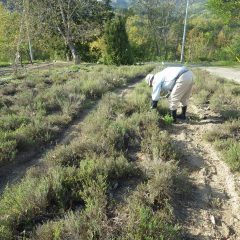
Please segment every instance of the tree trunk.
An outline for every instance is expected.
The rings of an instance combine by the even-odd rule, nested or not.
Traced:
[[[176,43],[175,48],[175,60],[179,59],[178,58],[178,49],[180,42],[181,39],[178,34]]]
[[[28,31],[28,38],[29,52],[29,56],[31,64],[33,64],[34,59],[33,58],[33,54],[31,41],[30,36]]]
[[[165,29],[163,30],[164,34],[163,32],[164,36],[164,45],[165,53],[164,60],[167,60],[168,54],[168,43],[167,39],[168,41],[167,36],[167,30]]]
[[[154,39],[156,50],[156,55],[159,56],[160,56],[160,51],[157,39],[156,33],[154,33]]]
[[[78,54],[76,49],[74,45],[75,44],[69,43],[68,44],[69,48],[71,52],[73,60],[76,65],[79,64],[80,64],[80,58],[79,54]]]

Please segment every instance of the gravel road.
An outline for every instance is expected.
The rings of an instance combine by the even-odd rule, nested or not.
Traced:
[[[228,79],[228,80],[232,80],[236,82],[240,83],[240,68],[221,67],[199,67],[200,69],[205,70],[214,75],[217,76]]]

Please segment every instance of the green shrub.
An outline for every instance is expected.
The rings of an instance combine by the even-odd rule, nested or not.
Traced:
[[[105,194],[106,188],[106,184],[103,177],[98,176],[94,179],[96,180],[84,179],[85,183],[83,189],[84,189],[81,194],[86,204],[84,211],[75,213],[71,212],[67,213],[63,219],[56,221],[48,222],[42,225],[38,226],[35,232],[32,237],[33,239],[50,240],[71,238],[72,239],[92,239],[101,237],[105,237],[104,230],[106,227],[104,223],[107,217],[105,207],[106,209],[106,198]]]
[[[1,93],[4,95],[10,95],[12,96],[16,94],[17,92],[17,85],[13,83],[11,83],[5,86],[1,89]]]
[[[84,161],[82,161],[80,167],[83,179],[86,179],[90,177],[90,179],[94,179],[99,175],[104,175],[106,178],[108,184],[111,185],[112,181],[126,178],[131,175],[136,175],[138,172],[134,166],[133,164],[129,163],[127,159],[123,156],[121,155],[117,157],[107,157],[103,155],[101,156],[96,156],[91,160],[88,159]]]
[[[11,115],[7,115],[0,117],[0,129],[3,130],[8,131],[13,130],[13,131],[17,129],[22,126],[27,125],[30,121],[30,119],[26,116],[17,115],[13,114],[9,114]]]
[[[227,150],[224,150],[223,155],[224,155],[224,159],[229,166],[232,171],[240,171],[240,143],[238,142],[234,142],[236,143],[232,143]]]
[[[208,102],[208,98],[210,94],[211,93],[207,90],[203,89],[194,97],[194,102],[198,105],[202,105],[207,103]]]
[[[139,112],[148,111],[150,108],[150,101],[151,97],[150,96],[150,88],[147,88],[146,83],[144,82],[140,84],[134,89],[134,93],[128,96],[127,97],[127,105],[131,111]]]
[[[176,194],[182,194],[184,190],[183,190],[182,186],[186,185],[186,176],[182,173],[177,165],[170,162],[166,163],[152,165],[152,170],[149,176],[149,180],[146,184],[142,184],[128,200],[128,203],[125,209],[122,209],[124,218],[124,223],[120,239],[180,239],[180,227],[176,224],[174,224],[173,210],[171,204]]]
[[[30,108],[33,108],[32,104],[34,103],[35,94],[37,94],[33,91],[35,90],[27,89],[22,89],[23,91],[18,94],[17,97],[17,101],[18,105]]]
[[[1,130],[0,132],[0,166],[4,164],[4,163],[8,163],[14,159],[16,155],[17,151],[16,146],[17,148],[17,144],[16,140],[11,140],[8,133],[3,133]]]
[[[15,235],[25,230],[26,231],[32,230],[35,224],[39,222],[38,218],[44,218],[44,215],[48,215],[53,216],[60,213],[62,210],[67,209],[78,203],[84,203],[80,196],[80,192],[82,186],[81,181],[76,169],[72,168],[60,169],[62,168],[55,168],[48,172],[46,176],[38,177],[28,177],[18,184],[10,188],[6,188],[2,198],[0,201],[1,206],[0,213],[0,224],[4,229],[3,233],[1,233],[0,238],[7,232],[10,232]]]
[[[147,199],[153,204],[161,208],[161,204],[164,204],[165,199],[172,205],[174,200],[177,195],[183,196],[189,192],[189,183],[187,183],[187,176],[185,171],[180,169],[176,162],[172,161],[167,161],[169,162],[165,162],[159,163],[159,162],[151,164],[148,172],[147,172],[149,179],[147,186],[147,190],[149,194]]]
[[[193,92],[194,95],[198,95],[201,90],[204,90],[209,93],[209,95],[213,94],[216,90],[217,89],[221,87],[222,85],[216,78],[208,73],[209,72],[197,70],[195,73],[196,78],[195,79],[194,81]],[[206,94],[201,94],[204,96],[206,96]]]
[[[63,166],[79,166],[81,160],[85,159],[87,155],[91,152],[95,152],[95,148],[89,143],[80,138],[77,138],[68,145],[61,145],[54,149],[54,151],[49,152],[44,159],[47,165],[52,166],[60,165]]]
[[[164,116],[163,119],[164,123],[167,125],[171,125],[173,122],[173,117],[170,115],[168,114]]]
[[[148,154],[150,158],[154,161],[159,161],[163,160],[164,161],[171,160],[176,158],[176,153],[171,143],[171,140],[169,136],[166,131],[162,131],[155,125],[149,125],[143,134],[143,139],[141,143],[141,148],[144,153]]]
[[[240,167],[239,162],[240,164],[239,153],[239,141],[240,137],[239,133],[240,131],[240,127],[239,120],[234,120],[225,123],[220,127],[222,128],[216,128],[209,132],[205,134],[205,138],[209,141],[214,143],[214,146],[222,153],[224,161],[231,167],[229,168],[233,171],[240,171]]]
[[[129,207],[129,211],[130,211],[128,220],[126,222],[126,226],[124,230],[123,237],[120,237],[120,239],[146,239],[153,240],[157,239],[161,240],[165,239],[174,240],[181,239],[179,233],[180,227],[171,223],[167,218],[166,214],[164,214],[160,211],[154,213],[154,212],[151,208],[147,206],[143,206],[138,203],[136,203]]]

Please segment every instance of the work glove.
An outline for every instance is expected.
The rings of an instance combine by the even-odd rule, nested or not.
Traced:
[[[156,109],[157,107],[157,105],[158,101],[153,101],[152,99],[151,108],[152,109]]]

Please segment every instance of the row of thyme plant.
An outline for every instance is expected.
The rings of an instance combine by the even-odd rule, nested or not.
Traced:
[[[36,167],[29,170],[26,176],[16,185],[6,188],[0,200],[0,239],[12,239],[16,238],[49,240],[54,239],[170,239],[180,239],[181,230],[176,221],[173,210],[177,197],[185,194],[187,183],[186,176],[178,166],[177,155],[165,130],[159,112],[149,110],[149,101],[150,89],[146,87],[145,83],[141,83],[135,90],[124,97],[111,93],[105,94],[98,106],[84,121],[80,126],[79,133],[68,145],[59,146],[47,154],[41,167]],[[113,197],[115,192],[119,190],[120,186],[124,189],[124,183],[128,180],[137,181],[137,186],[130,193],[123,204]],[[139,158],[139,154],[144,156],[145,162]]]
[[[196,104],[200,107],[207,107],[213,112],[219,114],[219,118],[223,120],[223,125],[219,128],[219,126],[214,128],[210,131],[205,134],[205,138],[214,145],[217,150],[221,153],[223,159],[229,166],[232,171],[240,171],[240,103],[240,84],[226,80],[222,78],[213,76],[206,72],[201,71],[197,71],[195,85],[193,91],[193,99]]]
[[[80,65],[80,67],[72,66],[66,68],[50,71],[32,72],[20,79],[13,79],[7,82],[2,82],[0,86],[0,166],[6,164],[15,159],[22,152],[27,152],[48,144],[55,139],[72,120],[82,109],[88,107],[90,102],[100,98],[106,92],[125,85],[143,76],[154,68],[150,65],[138,66],[123,66],[119,67],[98,65]]]

